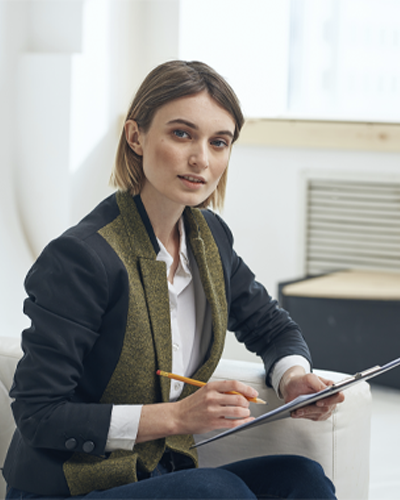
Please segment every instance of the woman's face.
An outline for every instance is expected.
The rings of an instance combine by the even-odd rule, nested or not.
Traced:
[[[172,204],[181,207],[198,205],[208,198],[215,189],[228,164],[235,126],[233,117],[204,91],[200,93],[171,101],[158,109],[155,114],[149,129],[146,133],[138,129],[136,122],[132,121],[127,122],[126,131],[128,142],[134,151],[143,157],[143,169],[145,180],[141,194],[143,198],[152,201],[165,208]]]

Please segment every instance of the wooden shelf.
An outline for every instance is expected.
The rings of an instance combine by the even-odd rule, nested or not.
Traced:
[[[324,298],[372,300],[400,300],[400,273],[356,270],[342,271],[336,272],[322,276],[311,278],[284,286],[281,292],[286,296]]]
[[[343,122],[300,120],[272,119],[247,119],[241,133],[238,143],[242,145],[303,148],[332,149],[359,150],[389,152],[400,152],[400,124],[382,123]]]

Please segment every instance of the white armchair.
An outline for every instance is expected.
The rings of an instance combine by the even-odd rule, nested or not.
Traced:
[[[13,377],[16,365],[22,354],[20,346],[20,340],[16,338],[0,337],[0,423],[0,467],[2,467],[15,427],[14,421],[10,406],[11,400],[8,394],[11,387]],[[0,499],[4,499],[6,486],[2,475],[0,475]]]
[[[291,454],[301,455],[315,460],[322,465],[326,474],[335,483],[338,500],[368,499],[371,407],[372,401],[369,384],[364,381],[345,391],[345,401],[337,407],[334,413],[328,420],[321,422],[314,422],[303,419],[285,419],[255,427],[205,445],[198,448],[200,462],[200,466],[214,466],[260,455]],[[263,405],[253,405],[252,414],[257,416],[282,404],[272,389],[266,387],[264,369],[262,363],[226,360],[222,360],[212,378],[216,380],[227,379],[238,379],[257,389],[262,399],[268,402],[267,408]],[[337,382],[347,376],[343,373],[314,370],[317,374]],[[206,435],[196,436],[196,442],[205,439]]]
[[[254,456],[276,454],[297,454],[311,458],[319,462],[336,486],[338,499],[343,500],[368,499],[371,398],[369,386],[365,381],[346,391],[346,399],[326,422],[312,422],[304,420],[286,419],[256,427],[203,446],[199,450],[200,466],[214,466]],[[0,337],[0,466],[2,466],[15,425],[10,408],[11,401],[8,395],[17,361],[22,356],[18,338]],[[261,398],[268,401],[268,411],[281,404],[273,391],[265,386],[263,365],[257,363],[226,360],[221,360],[213,379],[239,379],[259,390]],[[346,375],[333,372],[316,371],[325,377],[337,381]],[[253,414],[258,415],[266,411],[265,405],[253,405]],[[5,483],[1,476],[0,481],[0,499],[5,497]],[[198,441],[204,439],[205,435],[197,436]]]

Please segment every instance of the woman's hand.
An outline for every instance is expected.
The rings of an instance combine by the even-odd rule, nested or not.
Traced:
[[[283,376],[280,383],[280,391],[286,403],[291,401],[300,395],[318,392],[333,384],[333,382],[313,374],[306,374],[303,368],[299,366],[295,366],[286,371]],[[344,396],[342,392],[336,394],[293,412],[291,417],[298,418],[305,418],[317,421],[325,420],[330,417],[332,413],[335,409],[337,404],[344,401]]]
[[[253,420],[250,414],[248,397],[252,398],[259,396],[256,390],[238,381],[219,381],[208,383],[193,394],[177,402],[148,405],[143,405],[136,442],[142,442],[178,434],[199,434],[218,429],[235,427]],[[235,391],[241,394],[226,394],[231,391]]]
[[[246,385],[237,381],[220,381],[209,383],[194,394],[182,400],[177,404],[178,408],[176,414],[177,427],[184,430],[184,433],[202,433],[217,429],[226,428],[232,428],[254,419],[250,415],[249,402],[245,396],[250,397],[257,397],[257,391]],[[241,393],[237,395],[226,394],[230,391],[235,391]]]

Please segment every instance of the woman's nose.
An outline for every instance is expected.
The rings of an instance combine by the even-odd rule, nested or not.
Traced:
[[[192,149],[189,160],[190,165],[199,169],[204,169],[208,168],[209,164],[209,159],[208,144],[198,143]]]

